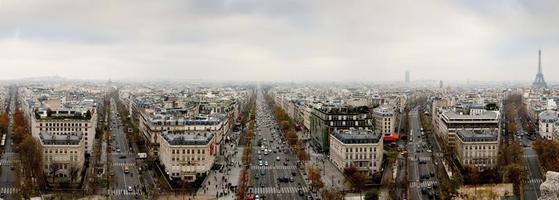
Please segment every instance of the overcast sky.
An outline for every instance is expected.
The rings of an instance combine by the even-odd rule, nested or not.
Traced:
[[[405,71],[409,70],[413,79],[454,80],[534,80],[537,68],[537,50],[542,48],[544,76],[548,82],[559,80],[559,1],[470,0],[458,1],[396,1],[364,1],[244,0],[156,1],[150,0],[110,1],[94,0],[90,1],[0,0],[0,79],[58,75],[69,78],[90,79],[170,79],[174,80],[195,79],[222,80],[329,80],[344,81],[348,80],[369,81],[403,80]]]

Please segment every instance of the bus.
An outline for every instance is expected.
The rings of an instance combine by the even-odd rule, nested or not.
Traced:
[[[6,135],[5,133],[2,137],[2,139],[0,143],[0,147],[4,147],[5,145]]]
[[[146,159],[147,157],[147,153],[138,153],[136,158],[139,159]]]

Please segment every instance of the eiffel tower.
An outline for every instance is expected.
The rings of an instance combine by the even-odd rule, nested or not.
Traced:
[[[541,50],[539,50],[538,70],[538,72],[534,81],[532,85],[533,88],[538,89],[546,89],[547,87],[547,85],[544,79],[542,71],[541,62]]]

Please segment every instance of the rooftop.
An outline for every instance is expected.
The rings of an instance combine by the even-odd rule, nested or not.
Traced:
[[[497,142],[498,140],[498,132],[494,131],[479,131],[463,130],[459,130],[458,129],[457,134],[460,140],[464,142]]]
[[[348,144],[360,144],[377,143],[379,142],[381,138],[381,134],[380,133],[369,130],[335,130],[332,134],[332,136],[339,140],[343,143]]]
[[[44,131],[39,134],[39,136],[41,140],[44,145],[79,145],[82,140],[82,133],[78,132],[76,132],[65,135],[51,134],[53,133],[45,132]]]
[[[203,132],[200,132],[195,135],[185,134],[184,134],[162,133],[162,137],[171,145],[207,145],[213,139],[214,135],[214,133],[210,132],[205,132],[205,137]]]
[[[540,121],[545,122],[555,122],[557,120],[557,116],[555,112],[547,110],[548,111],[544,111],[539,114]]]
[[[481,120],[485,121],[492,120],[498,120],[499,115],[498,113],[493,111],[483,112],[482,114],[476,115],[468,115],[457,113],[454,111],[449,110],[442,113],[447,119],[454,121],[472,121]]]
[[[339,106],[341,107],[335,106],[326,106],[328,107],[323,107],[317,108],[317,110],[327,114],[368,114],[369,112],[369,108],[366,106],[355,107],[347,106]]]

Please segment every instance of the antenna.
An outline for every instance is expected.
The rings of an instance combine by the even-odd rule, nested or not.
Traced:
[[[541,48],[539,51],[538,69],[538,74],[541,74],[542,73],[541,62]]]

